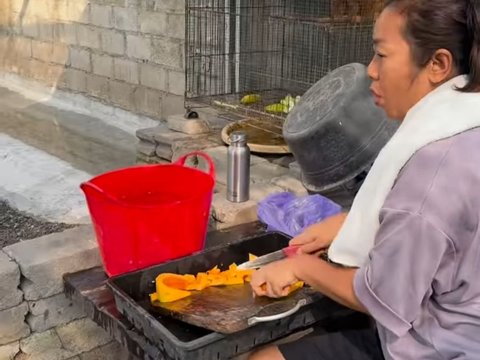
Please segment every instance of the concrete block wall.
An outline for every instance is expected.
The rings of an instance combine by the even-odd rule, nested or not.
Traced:
[[[78,271],[100,265],[100,260],[97,245],[91,226],[81,226],[60,233],[22,242],[0,249],[0,360],[61,360],[65,359],[86,360],[100,359],[123,360],[132,359],[122,347],[112,340],[109,334],[85,317],[83,310],[67,299],[63,293],[63,284],[62,277],[64,273]]]
[[[185,0],[0,0],[0,71],[19,75],[52,87],[78,94],[136,113],[163,120],[171,114],[183,113],[184,77]]]

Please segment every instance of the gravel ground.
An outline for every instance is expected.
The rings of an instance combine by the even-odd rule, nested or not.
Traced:
[[[44,221],[17,210],[8,205],[5,201],[0,201],[0,249],[8,245],[24,240],[36,238],[45,235],[62,231],[66,229],[74,227],[75,225],[59,223],[53,223]]]

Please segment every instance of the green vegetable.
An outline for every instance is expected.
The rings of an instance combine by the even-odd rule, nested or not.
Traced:
[[[240,102],[244,105],[248,105],[256,103],[260,101],[261,101],[261,96],[257,94],[248,94],[243,97]]]
[[[281,104],[272,104],[265,107],[265,111],[269,113],[281,113],[286,112],[284,111],[289,109],[285,106],[286,105]]]

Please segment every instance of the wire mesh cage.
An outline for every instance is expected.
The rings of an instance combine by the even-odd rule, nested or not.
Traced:
[[[338,67],[352,62],[369,63],[373,52],[371,39],[374,20],[383,7],[384,0],[186,0],[186,104],[213,104],[231,109],[283,118],[288,113],[289,107],[266,107],[271,104],[279,104],[288,94],[294,99],[302,94],[324,75]]]

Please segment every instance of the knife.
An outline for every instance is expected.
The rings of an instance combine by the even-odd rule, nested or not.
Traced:
[[[268,264],[288,257],[292,257],[296,255],[300,246],[290,246],[280,250],[258,257],[254,260],[243,263],[236,268],[241,269],[255,269]]]

